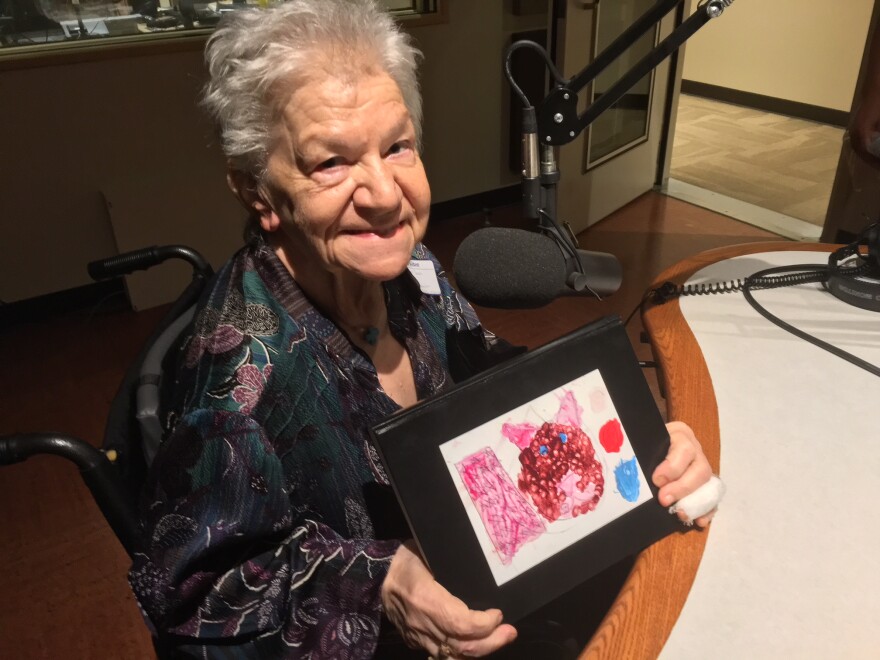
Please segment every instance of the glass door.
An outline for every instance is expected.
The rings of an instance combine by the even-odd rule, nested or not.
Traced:
[[[639,81],[616,103],[598,118],[588,129],[585,167],[586,171],[647,140],[653,83],[653,71]],[[620,34],[653,5],[652,0],[633,0],[624,2],[608,2],[596,5],[594,25],[596,34],[593,42],[593,58],[605,49]],[[643,36],[597,77],[592,87],[591,99],[594,103],[616,82],[643,57],[648,54],[657,42],[658,31],[656,28]]]
[[[670,75],[669,58],[648,74],[576,139],[558,150],[557,156],[561,177],[559,184],[558,220],[568,222],[576,233],[593,224],[653,187],[657,176],[661,137],[664,133],[664,107]],[[653,4],[652,0],[556,0],[552,27],[555,31],[556,59],[563,74],[567,79],[579,71]],[[589,99],[595,100],[673,29],[676,11],[671,11],[656,28],[647,33],[602,73],[580,96],[579,112],[583,112]]]

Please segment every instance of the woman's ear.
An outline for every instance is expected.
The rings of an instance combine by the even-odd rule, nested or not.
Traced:
[[[232,191],[242,204],[249,212],[257,215],[261,227],[264,231],[271,232],[277,230],[280,226],[280,219],[273,209],[263,186],[259,185],[253,176],[240,170],[230,167],[227,171],[227,183]]]

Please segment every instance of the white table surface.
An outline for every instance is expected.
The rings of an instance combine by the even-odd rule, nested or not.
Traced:
[[[880,658],[880,407],[880,378],[777,328],[755,311],[740,293],[682,298],[679,305],[701,348],[716,394],[721,436],[721,475],[729,490],[714,522],[692,590],[660,657],[665,659]],[[814,284],[753,293],[756,299],[781,319],[880,366],[880,314],[847,305]],[[714,281],[742,277],[775,265],[825,262],[827,255],[815,252],[774,252],[743,256],[716,263],[696,273],[689,282]]]

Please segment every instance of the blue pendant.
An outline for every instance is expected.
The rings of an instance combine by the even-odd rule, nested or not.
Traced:
[[[372,326],[363,331],[362,337],[369,345],[374,346],[376,345],[379,335],[379,328]]]

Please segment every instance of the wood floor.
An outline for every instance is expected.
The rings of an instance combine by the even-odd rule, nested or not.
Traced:
[[[55,457],[36,457],[0,472],[0,659],[138,659],[154,657],[150,640],[126,581],[128,559],[100,515],[73,466]],[[0,335],[0,433],[54,431],[78,436],[99,444],[108,408],[123,372],[163,310],[106,313],[98,309],[68,315],[46,323],[21,325]],[[538,346],[600,316],[613,313],[627,315],[638,303],[650,282],[665,268],[687,256],[710,248],[777,238],[766,232],[656,193],[648,193],[581,235],[582,248],[616,253],[624,266],[625,280],[620,291],[603,302],[571,298],[558,301],[543,309],[519,312],[480,310],[485,325],[515,343]],[[448,266],[461,238],[484,222],[480,214],[442,222],[432,227],[426,242]],[[499,225],[517,226],[517,208],[496,210],[492,220]],[[641,357],[650,358],[649,348],[637,343],[641,328],[637,317],[628,329]]]
[[[820,226],[824,223],[844,133],[842,128],[793,118],[688,95],[680,95],[670,174],[672,178]]]

